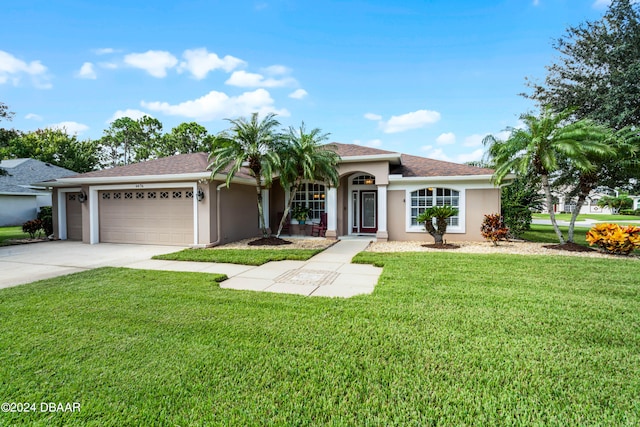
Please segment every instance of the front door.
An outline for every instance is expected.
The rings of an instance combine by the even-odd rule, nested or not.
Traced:
[[[360,191],[360,233],[377,233],[377,191]]]

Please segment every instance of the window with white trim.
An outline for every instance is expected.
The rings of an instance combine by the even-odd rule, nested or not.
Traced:
[[[446,188],[433,188],[432,187],[417,190],[410,193],[411,226],[418,226],[417,217],[421,214],[428,208],[435,206],[441,206],[448,205],[453,207],[459,209],[460,196],[459,191]],[[460,225],[460,211],[458,215],[448,218],[447,222],[449,226],[455,227]]]
[[[304,206],[310,209],[309,217],[308,218],[312,220],[320,220],[320,214],[325,212],[325,202],[326,196],[325,187],[323,184],[307,183],[303,183],[294,196],[292,207],[299,206]]]

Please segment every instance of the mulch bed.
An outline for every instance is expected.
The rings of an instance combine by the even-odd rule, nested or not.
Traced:
[[[458,245],[447,243],[437,244],[433,243],[435,244],[425,244],[421,245],[422,247],[435,249],[450,250],[454,249],[458,249],[461,247]]]
[[[288,245],[293,243],[290,241],[284,240],[274,236],[265,237],[246,243],[250,246],[275,246]]]
[[[567,251],[574,252],[591,252],[596,251],[592,248],[586,247],[572,242],[568,242],[563,244],[545,245],[542,247],[550,249]]]

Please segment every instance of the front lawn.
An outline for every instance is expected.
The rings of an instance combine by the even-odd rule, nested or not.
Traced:
[[[0,394],[6,402],[80,402],[81,413],[0,413],[0,425],[303,425],[638,425],[640,421],[640,284],[636,260],[442,253],[362,254],[356,257],[358,262],[384,265],[384,271],[373,295],[336,299],[220,289],[213,275],[105,268],[0,290]]]
[[[599,222],[625,223],[629,221],[640,221],[640,216],[622,215],[600,214],[579,214],[576,221],[582,221],[587,219]],[[555,216],[557,220],[570,221],[572,214],[568,213],[556,213]],[[549,214],[537,213],[533,213],[532,216],[535,219],[544,219],[549,220],[550,218]]]
[[[21,226],[7,226],[5,227],[0,227],[0,246],[7,245],[6,240],[15,239],[27,239],[30,237],[28,233],[24,233]]]
[[[546,243],[559,243],[557,235],[556,235],[552,225],[531,224],[530,229],[521,236],[522,239],[533,242]],[[583,227],[575,227],[574,232],[574,242],[584,246],[589,246],[588,242],[586,242],[586,233],[591,228]],[[560,229],[566,241],[568,234],[568,226],[559,226]]]
[[[185,249],[178,252],[167,254],[154,256],[153,259],[166,260],[208,262],[227,263],[247,265],[261,265],[271,261],[294,260],[306,261],[316,254],[320,253],[324,249],[279,249],[275,250],[263,249],[256,250],[236,249]]]

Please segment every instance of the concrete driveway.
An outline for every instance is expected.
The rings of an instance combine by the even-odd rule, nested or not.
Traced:
[[[73,241],[52,241],[38,243],[0,247],[0,288],[8,287],[104,266],[121,267],[131,266],[137,263],[148,260],[154,255],[179,251],[182,247],[170,246],[164,246],[102,243],[95,245],[91,245]]]

